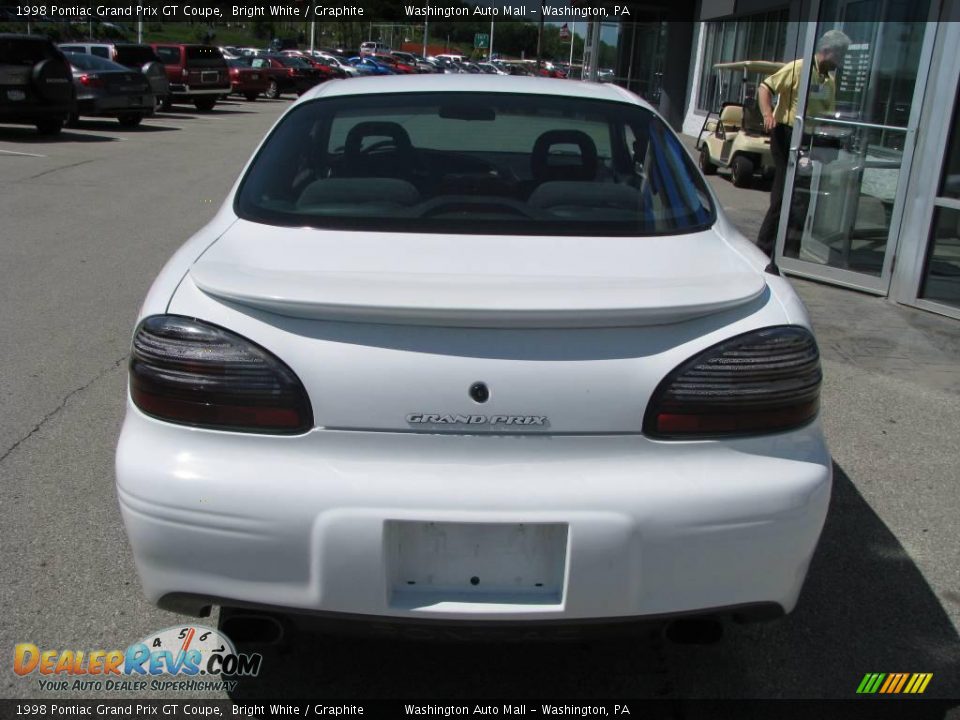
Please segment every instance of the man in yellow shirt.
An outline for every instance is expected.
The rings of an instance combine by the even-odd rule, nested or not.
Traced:
[[[775,167],[775,174],[770,196],[770,206],[759,231],[757,246],[772,257],[780,218],[792,128],[796,114],[803,69],[803,59],[797,59],[763,80],[758,90],[758,101],[766,130],[771,132],[770,148]],[[812,64],[807,103],[807,116],[827,115],[834,112],[836,92],[835,70],[841,65],[850,43],[850,38],[840,30],[829,30],[819,40]],[[776,107],[771,104],[774,95],[778,96]],[[805,133],[812,129],[805,125]]]

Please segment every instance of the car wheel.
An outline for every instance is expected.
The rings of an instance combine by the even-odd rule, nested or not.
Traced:
[[[119,124],[124,127],[136,127],[142,122],[142,115],[136,113],[122,114],[118,118]]]
[[[701,147],[699,159],[699,166],[704,175],[712,175],[716,174],[717,166],[711,162],[708,148],[705,144]]]
[[[216,97],[204,97],[200,98],[195,98],[194,103],[195,107],[200,111],[207,112],[211,111],[214,107],[217,101]]]
[[[244,97],[245,97],[247,101],[253,102],[257,100],[259,93],[253,92],[247,92],[249,93],[245,93]]]
[[[734,186],[741,188],[749,187],[752,183],[754,168],[753,162],[748,158],[741,154],[734,158],[731,166],[732,172],[732,179]]]
[[[42,135],[55,135],[61,132],[63,125],[63,120],[59,118],[48,118],[40,120],[35,123],[38,133]]]
[[[276,81],[271,80],[264,94],[266,98],[271,99],[277,99],[280,95],[279,87]]]

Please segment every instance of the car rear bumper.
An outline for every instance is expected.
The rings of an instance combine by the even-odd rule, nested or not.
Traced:
[[[235,94],[258,93],[262,93],[266,91],[269,84],[266,80],[262,81],[251,81],[231,82],[231,93]]]
[[[211,602],[311,613],[344,613],[369,617],[435,621],[569,621],[655,617],[758,604],[793,610],[824,522],[829,499],[832,466],[818,423],[790,433],[730,442],[658,443],[639,436],[444,436],[409,433],[315,431],[300,437],[264,437],[186,429],[151,420],[130,406],[117,450],[117,483],[120,506],[144,589],[152,602],[197,612]]]
[[[153,113],[155,105],[154,96],[150,94],[143,94],[138,96],[129,96],[107,97],[88,99],[78,101],[78,114],[88,116],[113,116],[130,113]]]
[[[189,97],[211,95],[222,95],[230,92],[232,87],[228,84],[221,84],[214,86],[193,86],[178,84],[170,84],[169,88],[171,93],[175,96],[184,96]]]

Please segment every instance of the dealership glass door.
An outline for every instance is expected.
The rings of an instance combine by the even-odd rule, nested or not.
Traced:
[[[783,270],[881,294],[888,291],[899,230],[935,30],[931,17],[931,0],[813,0],[814,22],[808,23],[803,55],[805,67],[809,67],[821,38],[830,29],[842,30],[851,40],[841,68],[835,72],[836,99],[833,108],[824,112],[825,85],[816,73],[802,72],[797,112],[788,159],[788,169],[775,259]],[[807,103],[816,96],[819,102]]]

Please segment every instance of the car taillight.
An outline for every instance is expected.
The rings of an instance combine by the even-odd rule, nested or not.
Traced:
[[[80,83],[86,87],[97,88],[105,87],[103,78],[95,74],[91,73],[89,74],[82,74],[79,78]]]
[[[653,438],[684,439],[752,435],[780,432],[801,426],[813,420],[818,411],[822,375],[816,342],[809,330],[796,326],[775,326],[743,334],[712,346],[674,369],[658,386],[651,399],[644,418],[644,432]]]
[[[130,391],[133,402],[144,413],[169,422],[207,428],[276,434],[293,434],[307,432],[313,425],[312,409],[305,388],[292,370],[271,353],[239,335],[207,323],[181,316],[160,315],[148,317],[141,322],[134,335],[130,364]]]

